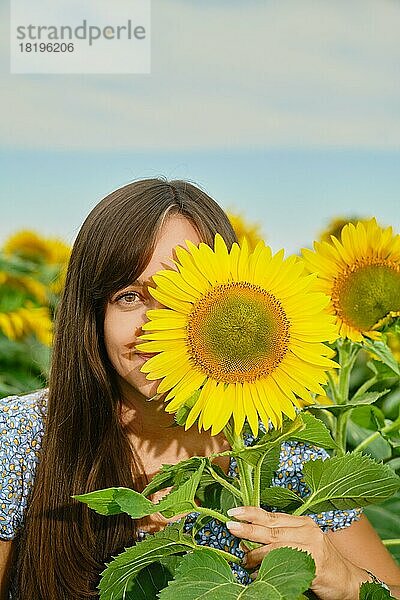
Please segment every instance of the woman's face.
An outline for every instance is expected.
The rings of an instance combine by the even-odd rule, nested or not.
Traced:
[[[145,355],[137,350],[138,338],[142,333],[141,327],[147,321],[146,312],[150,309],[162,307],[148,292],[148,286],[154,273],[168,267],[174,267],[172,260],[174,248],[179,245],[185,247],[185,240],[189,240],[198,245],[201,241],[197,232],[188,220],[177,214],[167,219],[160,232],[154,252],[148,265],[137,281],[115,293],[107,304],[104,325],[104,332],[106,349],[110,360],[120,379],[123,394],[126,399],[134,399],[142,396],[148,398],[153,396],[156,392],[159,381],[148,381],[140,369],[150,355]]]

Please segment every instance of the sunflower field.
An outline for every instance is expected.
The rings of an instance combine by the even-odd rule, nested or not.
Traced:
[[[206,456],[203,462],[197,456],[156,477],[147,490],[149,494],[168,485],[176,485],[177,500],[165,498],[165,516],[181,512],[178,500],[222,519],[233,495],[246,505],[260,506],[260,502],[299,515],[305,514],[314,501],[315,512],[336,508],[351,510],[361,506],[396,560],[400,561],[400,313],[400,236],[371,219],[336,219],[313,246],[285,259],[283,251],[274,254],[262,241],[258,225],[248,226],[241,216],[230,215],[240,242],[229,249],[217,234],[213,248],[204,244],[177,249],[176,269],[157,272],[150,292],[165,308],[148,312],[140,349],[153,355],[141,368],[150,380],[161,380],[156,393],[165,394],[166,410],[174,414],[177,425],[209,430],[213,436],[224,430],[239,468],[241,487],[221,475]],[[0,397],[28,392],[47,385],[54,313],[63,287],[70,248],[60,240],[43,238],[32,231],[22,231],[9,238],[0,252]],[[262,472],[256,454],[243,446],[242,433],[264,440],[263,451],[273,465],[278,445],[286,438],[303,440],[328,449],[330,458],[324,463],[326,477],[332,463],[332,478],[342,470],[349,479],[351,464],[356,478],[365,473],[358,496],[350,497],[344,485],[339,496],[317,501],[318,489],[304,503],[292,490],[283,492],[274,487],[261,489]],[[122,487],[75,497],[97,511],[116,510]],[[140,494],[127,489],[132,519],[161,510]],[[208,508],[205,495],[200,509],[194,502],[196,492],[209,482],[220,485],[224,500],[219,504],[213,497]],[[157,543],[198,550],[180,531],[168,528],[169,532],[159,534]],[[114,594],[114,569],[125,567],[122,560],[105,572],[102,599]],[[270,425],[270,432],[260,431],[260,421]],[[121,498],[121,512],[127,503]],[[324,475],[313,473],[310,480]],[[163,598],[170,597],[166,587]]]
[[[0,397],[16,394],[22,394],[40,388],[45,387],[48,373],[54,312],[64,283],[65,271],[70,252],[69,246],[57,239],[45,238],[32,231],[20,231],[8,239],[0,251]]]

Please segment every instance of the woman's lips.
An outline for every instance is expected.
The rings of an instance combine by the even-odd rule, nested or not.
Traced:
[[[145,360],[147,360],[151,358],[157,354],[155,353],[146,353],[138,351],[136,351],[135,354],[141,358],[142,358]]]

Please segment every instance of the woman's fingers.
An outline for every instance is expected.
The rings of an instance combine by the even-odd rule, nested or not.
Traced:
[[[226,523],[226,525],[230,532],[236,536],[245,539],[255,542],[266,544],[277,542],[283,543],[287,542],[300,543],[304,543],[307,539],[307,531],[309,534],[309,530],[308,526],[303,524],[296,527],[286,527],[259,525],[251,523],[245,523],[234,521],[230,521]]]
[[[306,543],[310,535],[311,530],[321,531],[311,518],[289,515],[282,513],[276,513],[268,512],[260,508],[252,507],[241,507],[228,511],[229,516],[234,516],[239,521],[228,521],[226,524],[227,528],[236,536],[245,539],[264,544],[276,543]]]
[[[228,510],[228,515],[233,517],[238,520],[251,522],[257,525],[262,525],[270,527],[297,527],[302,525],[307,522],[314,523],[310,517],[288,515],[288,514],[276,512],[269,512],[261,508],[249,506],[244,506]]]
[[[263,559],[271,550],[282,547],[290,547],[301,550],[310,551],[306,546],[301,544],[287,543],[274,543],[272,544],[266,545],[256,549],[249,551],[246,555],[243,561],[243,565],[247,569],[251,569],[255,567],[259,566]]]

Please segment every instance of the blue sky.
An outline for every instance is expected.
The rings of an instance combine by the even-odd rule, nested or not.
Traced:
[[[0,73],[2,118],[0,122],[1,200],[0,242],[19,227],[32,227],[46,235],[58,235],[71,242],[88,210],[109,191],[133,179],[158,175],[195,180],[226,208],[232,208],[260,223],[271,246],[294,251],[310,242],[334,215],[375,215],[383,222],[400,230],[400,93],[399,60],[400,4],[394,0],[333,0],[319,3],[314,0],[260,1],[152,0],[152,71],[150,75],[105,76],[93,75],[10,75],[8,61],[8,12],[4,3],[0,9],[2,47]]]

